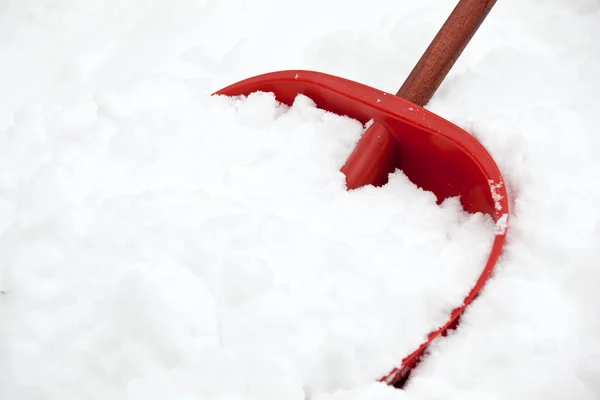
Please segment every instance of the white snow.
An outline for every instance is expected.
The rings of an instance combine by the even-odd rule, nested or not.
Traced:
[[[3,138],[1,151],[5,176],[19,185],[5,187],[4,200],[14,214],[2,234],[3,264],[6,276],[4,347],[11,355],[4,372],[11,378],[4,388],[11,397],[22,398],[31,379],[39,382],[33,392],[45,397],[53,390],[64,395],[79,393],[146,395],[155,392],[155,383],[165,379],[167,387],[190,384],[202,393],[219,393],[225,384],[235,394],[252,398],[298,397],[375,381],[427,339],[427,334],[444,324],[453,308],[459,306],[485,265],[494,231],[490,217],[463,213],[456,198],[437,205],[433,194],[418,189],[399,171],[384,189],[367,188],[348,192],[340,169],[364,128],[358,122],[317,109],[310,99],[299,95],[291,109],[276,102],[272,94],[257,93],[244,100],[196,94],[178,81],[164,78],[131,91],[109,92],[75,105],[54,103],[51,112],[41,106],[13,125]],[[27,122],[37,118],[45,122],[36,133]],[[70,389],[75,370],[82,384]],[[176,93],[165,106],[162,94]],[[239,388],[227,383],[234,372]],[[18,150],[35,146],[37,151],[23,154]]]
[[[508,242],[493,278],[465,314],[458,329],[435,344],[402,391],[374,382],[401,361],[463,299],[484,262],[494,233],[507,227],[477,215],[463,215],[454,199],[436,207],[432,195],[418,190],[397,172],[386,187],[346,192],[339,169],[364,127],[357,122],[317,110],[307,97],[299,97],[292,108],[280,107],[269,94],[256,94],[245,100],[209,96],[214,90],[254,74],[287,68],[312,69],[346,77],[394,93],[456,3],[439,0],[406,1],[268,0],[140,1],[31,0],[0,3],[0,339],[0,398],[5,399],[199,399],[529,399],[597,399],[600,395],[600,334],[599,297],[600,215],[599,107],[600,5],[596,0],[506,0],[498,3],[427,108],[472,132],[490,150],[506,177],[513,203]]]

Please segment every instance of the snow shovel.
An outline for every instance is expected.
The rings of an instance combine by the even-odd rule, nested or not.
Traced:
[[[472,213],[480,212],[490,214],[496,223],[496,234],[486,265],[477,281],[462,303],[451,314],[447,322],[429,335],[423,344],[379,381],[398,387],[406,381],[409,373],[417,364],[428,347],[433,341],[456,327],[461,314],[477,295],[490,275],[499,257],[505,241],[509,210],[508,194],[500,171],[490,154],[473,136],[450,122],[428,111],[424,108],[494,5],[496,0],[461,0],[450,15],[400,89],[395,95],[342,78],[314,71],[297,70],[279,71],[256,76],[231,85],[214,94],[232,96],[248,95],[253,92],[272,92],[280,102],[291,105],[299,93],[312,99],[319,108],[356,119],[365,124],[371,122],[341,170],[346,176],[347,189],[351,190],[366,185],[380,186],[386,183],[390,173],[397,169],[402,170],[414,184],[435,194],[439,203],[447,198],[459,196],[465,210]]]

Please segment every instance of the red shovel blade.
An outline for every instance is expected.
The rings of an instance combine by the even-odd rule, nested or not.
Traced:
[[[348,162],[343,169],[350,189],[366,184],[381,185],[387,181],[388,174],[397,168],[401,169],[414,184],[435,194],[439,202],[449,197],[460,196],[463,207],[470,213],[483,212],[491,215],[498,227],[488,260],[475,285],[462,304],[455,309],[446,323],[428,336],[428,340],[403,360],[400,366],[381,379],[389,384],[396,384],[403,380],[417,363],[429,344],[434,340],[456,326],[459,317],[464,309],[476,296],[490,275],[498,259],[505,241],[509,208],[508,196],[501,173],[492,158],[482,145],[466,131],[421,107],[399,97],[356,82],[314,71],[292,70],[263,74],[238,82],[214,93],[229,96],[248,95],[253,92],[273,92],[279,102],[291,105],[298,94],[302,94],[312,99],[318,107],[336,114],[348,116],[364,123],[373,120],[368,140],[355,150],[351,157],[360,161],[352,163]]]

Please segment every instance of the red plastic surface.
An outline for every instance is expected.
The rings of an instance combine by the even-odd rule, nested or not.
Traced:
[[[319,72],[299,70],[274,72],[250,78],[231,85],[214,94],[232,96],[247,95],[253,92],[272,92],[280,102],[291,105],[298,94],[303,94],[312,99],[318,107],[340,115],[345,115],[365,123],[373,119],[373,125],[366,131],[360,144],[355,150],[342,170],[346,175],[348,189],[368,184],[379,185],[386,183],[388,174],[399,167],[416,185],[435,194],[440,202],[445,198],[459,196],[463,207],[470,212],[483,212],[491,215],[500,228],[508,222],[509,207],[508,196],[502,176],[494,160],[481,144],[467,132],[446,120],[404,99],[359,83]],[[427,340],[380,381],[393,385],[402,382],[417,363],[431,342],[455,327],[463,310],[477,295],[490,275],[500,255],[506,236],[506,229],[499,229],[496,234],[487,262],[475,285],[465,299],[451,314],[447,322],[429,335]]]

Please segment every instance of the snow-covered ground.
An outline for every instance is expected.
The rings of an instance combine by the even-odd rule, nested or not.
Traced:
[[[40,1],[0,1],[0,399],[365,399],[596,399],[600,397],[600,268],[600,128],[600,46],[600,3],[596,0],[500,0],[428,107],[474,134],[495,157],[510,187],[514,202],[508,243],[493,278],[450,336],[438,341],[401,391],[376,382],[424,339],[465,296],[485,259],[494,228],[482,215],[464,215],[453,200],[436,207],[432,195],[418,190],[398,172],[386,187],[346,193],[339,169],[364,127],[354,121],[322,112],[303,96],[288,110],[263,93],[241,101],[209,96],[213,91],[248,76],[279,69],[314,69],[349,78],[394,93],[456,3],[452,0],[318,0],[172,0]]]

